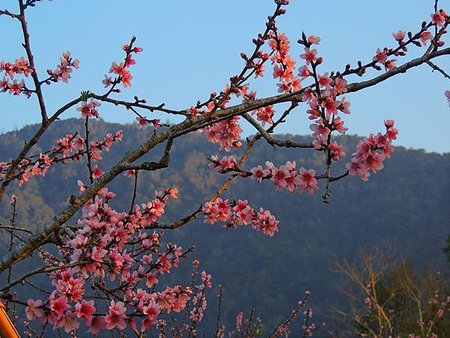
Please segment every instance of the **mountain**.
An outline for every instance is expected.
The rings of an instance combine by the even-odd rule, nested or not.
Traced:
[[[269,327],[289,314],[306,290],[312,291],[311,303],[323,310],[329,303],[344,305],[338,289],[346,282],[342,276],[332,272],[336,260],[356,257],[360,248],[395,247],[397,257],[408,259],[419,272],[431,265],[447,274],[449,265],[442,251],[450,229],[450,153],[441,154],[397,147],[391,159],[385,161],[385,168],[377,174],[372,174],[368,182],[362,182],[359,178],[348,177],[333,184],[330,204],[324,204],[319,193],[313,196],[276,190],[271,182],[258,183],[250,179],[237,179],[224,195],[231,199],[247,199],[253,207],[265,207],[278,217],[280,230],[272,239],[245,227],[225,230],[218,225],[206,224],[200,219],[177,230],[166,232],[167,238],[182,246],[197,245],[191,257],[201,260],[201,268],[212,274],[214,285],[222,284],[225,289],[223,303],[223,314],[225,322],[232,323],[238,312],[256,308],[257,313]],[[216,146],[207,142],[203,135],[196,134],[183,137],[175,141],[169,168],[157,172],[140,174],[136,201],[144,202],[152,198],[155,190],[175,185],[180,191],[180,199],[168,205],[164,219],[169,221],[193,211],[216,191],[226,177],[216,173],[208,167],[208,156],[219,153]],[[63,166],[54,166],[44,179],[35,178],[21,188],[14,186],[7,193],[18,195],[17,225],[34,230],[65,206],[79,178],[87,182],[86,166],[81,164],[70,164]],[[296,161],[298,167],[319,169],[323,154],[311,151],[274,148],[260,141],[249,158],[246,169],[272,160],[277,166],[288,161]],[[113,145],[110,153],[105,153],[100,167],[107,169],[127,151],[152,135],[153,130],[97,121],[93,125],[91,136],[92,140],[123,128],[125,141]],[[0,162],[12,158],[37,127],[29,126],[20,130],[0,135]],[[35,153],[48,148],[59,138],[75,131],[83,132],[82,121],[73,119],[56,122],[36,148]],[[120,196],[112,204],[116,209],[128,210],[133,187],[129,178],[121,176],[108,187]],[[344,146],[348,159],[359,139],[355,136],[343,136],[339,140]],[[6,224],[9,217],[8,201],[0,205],[0,222]],[[216,313],[216,296],[210,294],[210,320],[214,324]],[[180,267],[180,274],[189,278],[190,260]],[[306,141],[308,137],[289,135],[293,141]],[[161,149],[155,154],[147,155],[145,159],[158,159]],[[336,173],[342,172],[345,162],[335,166]]]

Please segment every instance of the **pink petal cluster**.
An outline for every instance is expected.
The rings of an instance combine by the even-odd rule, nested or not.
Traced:
[[[54,71],[50,69],[46,71],[49,76],[49,81],[57,82],[61,81],[67,83],[71,76],[72,71],[79,68],[79,59],[73,59],[70,52],[65,52],[60,59],[60,63]]]
[[[431,15],[432,21],[432,23],[438,26],[443,27],[445,24],[449,17],[448,13],[446,11],[442,9],[438,10],[438,11]]]
[[[306,191],[311,194],[318,190],[317,180],[315,177],[315,170],[312,169],[308,170],[302,167],[297,172],[296,167],[296,162],[287,161],[285,165],[281,165],[280,167],[276,167],[273,163],[268,161],[264,170],[261,165],[251,169],[252,178],[260,182],[264,179],[270,179],[278,189],[286,188],[289,192],[299,191],[301,192]]]
[[[230,203],[228,199],[224,200],[218,197],[216,200],[205,203],[203,207],[203,211],[205,218],[205,222],[212,224],[219,222],[224,222],[226,227],[236,227],[240,225],[251,225],[253,229],[254,229],[272,237],[278,230],[278,221],[269,211],[262,208],[258,211],[250,207],[247,200],[239,200],[236,202]]]
[[[237,168],[237,161],[236,156],[233,155],[229,156],[224,156],[220,158],[216,155],[212,155],[210,159],[211,163],[209,164],[212,168],[216,169],[217,172],[221,173],[225,173]]]
[[[162,291],[153,290],[158,282],[157,276],[171,272],[173,268],[178,266],[180,259],[186,255],[182,248],[170,243],[163,245],[160,240],[162,234],[147,231],[161,216],[169,199],[177,197],[177,189],[169,188],[161,192],[156,192],[153,200],[145,204],[137,205],[129,212],[117,212],[107,203],[116,195],[103,188],[97,197],[86,204],[82,210],[82,216],[76,224],[77,230],[64,235],[65,245],[60,249],[59,258],[44,252],[40,254],[48,266],[61,267],[50,274],[54,288],[47,303],[40,300],[28,300],[26,311],[28,320],[39,318],[57,328],[62,328],[69,333],[75,333],[83,323],[92,334],[97,334],[102,330],[125,329],[129,326],[135,328],[140,320],[142,333],[156,323],[160,313],[180,312],[185,308],[192,294],[191,288],[179,286],[167,287]],[[94,286],[98,292],[104,289],[109,291],[104,294],[109,295],[114,292],[117,297],[110,301],[107,310],[99,310],[94,300],[89,298],[89,289],[86,285]],[[80,189],[86,189],[85,185],[79,181]],[[134,248],[131,243],[140,243]],[[148,289],[142,289],[142,285],[146,285]]]
[[[124,303],[122,302],[117,302],[117,303],[113,300],[112,300],[109,307],[108,312],[108,313],[105,317],[106,329],[111,330],[117,328],[121,330],[124,330],[127,326],[125,319],[126,319],[126,308]]]
[[[144,50],[140,47],[132,47],[132,45],[125,45],[121,48],[126,52],[124,63],[120,63],[112,62],[109,73],[110,73],[116,76],[114,79],[106,75],[102,82],[106,88],[111,86],[115,86],[116,84],[120,83],[126,88],[131,86],[131,81],[133,78],[129,70],[130,66],[136,63],[133,58],[133,54],[142,52]],[[118,89],[114,91],[119,91]]]
[[[236,116],[229,119],[221,121],[211,125],[204,128],[204,132],[208,139],[212,143],[217,143],[220,145],[220,149],[222,149],[226,151],[230,151],[232,147],[240,147],[241,143],[239,142],[241,136],[242,130],[239,125],[239,117]]]
[[[204,271],[203,271],[201,275],[202,280],[202,284],[196,286],[197,293],[194,296],[192,301],[193,307],[190,313],[190,317],[193,322],[197,323],[202,321],[205,312],[207,307],[206,293],[206,289],[211,287],[211,276]]]
[[[81,113],[81,117],[84,118],[93,117],[98,118],[99,114],[97,109],[100,105],[100,103],[91,98],[90,102],[84,101],[81,102],[81,106],[76,109]]]
[[[367,181],[370,175],[370,171],[377,172],[383,168],[383,161],[387,158],[389,158],[394,149],[391,143],[397,138],[398,130],[394,126],[394,121],[390,120],[386,120],[385,123],[386,130],[385,134],[378,133],[377,135],[370,134],[370,135],[359,142],[356,152],[352,154],[351,162],[346,165],[350,175],[359,176],[362,180]]]
[[[33,72],[33,68],[31,68],[28,61],[23,57],[19,57],[14,63],[10,62],[0,61],[0,73],[5,72],[5,75],[1,81],[0,79],[0,92],[8,92],[9,94],[18,95],[21,93],[23,93],[29,97],[31,93],[26,87],[24,80],[17,81],[19,80],[14,79],[15,75],[19,75],[23,74],[26,78]]]
[[[257,118],[262,124],[264,127],[266,123],[272,125],[270,124],[274,124],[272,119],[275,113],[275,111],[272,105],[268,105],[270,106],[263,107],[256,110],[251,113],[254,114],[256,113]]]
[[[109,133],[104,137],[103,141],[92,141],[89,146],[89,150],[85,151],[85,145],[84,140],[81,136],[69,134],[57,140],[51,150],[46,153],[40,153],[38,157],[28,158],[23,159],[18,166],[17,170],[19,179],[19,186],[21,186],[35,176],[40,176],[44,177],[52,165],[56,163],[66,164],[69,161],[79,161],[88,151],[91,156],[91,159],[95,162],[102,159],[101,153],[103,149],[108,152],[114,142],[121,141],[124,133],[120,130],[113,135]],[[4,177],[10,166],[10,163],[0,162],[0,180]],[[95,178],[100,177],[103,173],[100,168],[94,169]]]
[[[269,42],[269,45],[273,52],[271,59],[273,66],[273,78],[279,78],[278,89],[279,92],[285,92],[298,91],[301,87],[300,79],[295,76],[294,72],[296,63],[293,59],[289,54],[290,46],[290,42],[286,35],[282,33],[276,34],[278,35],[273,35]]]

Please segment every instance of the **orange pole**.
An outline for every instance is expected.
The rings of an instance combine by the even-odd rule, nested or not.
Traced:
[[[20,338],[20,336],[14,325],[10,319],[6,312],[6,306],[0,300],[0,337],[3,338]]]

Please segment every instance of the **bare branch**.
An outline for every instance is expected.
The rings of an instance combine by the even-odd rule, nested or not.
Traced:
[[[34,234],[30,230],[23,228],[15,226],[1,226],[0,224],[0,229],[10,231],[17,231],[24,232],[30,234]]]
[[[430,61],[426,61],[426,65],[427,64],[435,71],[437,71],[441,73],[445,78],[450,79],[450,75],[447,73],[441,68]]]

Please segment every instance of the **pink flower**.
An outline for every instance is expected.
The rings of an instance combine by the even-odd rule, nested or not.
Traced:
[[[315,177],[315,170],[311,169],[307,170],[302,167],[300,169],[300,176],[299,183],[301,187],[302,192],[306,190],[309,194],[313,194],[313,193],[320,188],[317,185],[317,181]]]
[[[299,74],[298,74],[302,80],[312,75],[313,74],[308,68],[305,64],[304,66],[300,67],[299,70]]]
[[[385,120],[386,134],[387,139],[390,140],[395,140],[397,139],[398,131],[395,127],[394,129],[394,121],[392,120]],[[385,145],[384,143],[383,145]]]
[[[110,87],[108,86],[112,85],[113,81],[112,81],[111,77],[105,75],[105,77],[102,81],[103,84],[105,88]]]
[[[149,288],[158,283],[158,280],[156,276],[150,273],[149,273],[146,278],[146,286],[149,287]]]
[[[334,80],[334,90],[337,95],[347,92],[347,82],[345,79],[338,77]]]
[[[228,120],[221,121],[214,124],[205,128],[204,132],[211,143],[220,143],[220,150],[230,151],[231,147],[236,147],[240,138],[242,130],[239,125],[239,119],[237,116],[231,118]]]
[[[277,219],[270,212],[270,211],[260,208],[260,210],[257,214],[257,218],[253,221],[252,226],[257,230],[263,233],[272,237],[278,230],[277,224],[279,223]]]
[[[406,32],[404,31],[398,30],[400,31],[398,31],[394,33],[392,33],[392,34],[396,41],[400,41],[399,42],[403,40],[405,36]]]
[[[346,114],[350,114],[350,109],[351,102],[347,101],[344,96],[340,102],[340,104],[338,108],[341,111]]]
[[[36,300],[28,299],[27,304],[27,306],[25,310],[27,319],[29,320],[33,320],[37,317],[41,317],[43,314],[42,310],[39,308],[41,307],[43,303],[42,300]]]
[[[77,318],[80,318],[85,320],[88,325],[92,322],[92,315],[95,313],[96,309],[94,305],[94,301],[92,300],[89,301],[83,300],[82,303],[77,303],[75,306],[76,314]]]
[[[103,169],[102,171],[99,167],[95,166],[92,173],[92,177],[95,179],[99,178],[100,177],[104,174]]]
[[[263,170],[262,166],[260,165],[258,165],[258,166],[251,169],[251,171],[253,175],[251,176],[252,178],[257,180],[260,184],[261,183],[263,179],[270,175],[270,171],[268,170]]]
[[[145,326],[143,322],[143,329],[147,328],[155,323],[160,312],[159,306],[152,301],[148,305],[143,307],[142,313],[148,317],[144,319],[145,324]]]
[[[333,121],[332,125],[334,129],[335,130],[342,134],[346,132],[349,129],[345,127],[344,126],[344,122],[340,117],[336,117]]]
[[[380,49],[377,49],[376,55],[373,57],[373,61],[376,61],[382,63],[380,64],[384,64],[385,63],[387,59],[387,55],[385,50],[381,51]]]
[[[445,93],[445,95],[447,99],[449,105],[450,107],[450,90],[446,90]]]
[[[62,279],[57,281],[56,289],[58,293],[63,294],[71,300],[71,301],[76,302],[80,300],[83,297],[84,293],[84,286],[83,279],[70,277],[67,281]]]
[[[63,327],[66,333],[68,333],[73,332],[79,328],[80,324],[73,313],[72,312],[68,312],[56,323],[56,327]]]
[[[427,31],[422,33],[421,33],[420,37],[422,46],[425,46],[428,40],[431,40],[433,37],[432,33]]]
[[[333,160],[337,161],[338,160],[346,155],[344,151],[343,150],[343,146],[338,145],[336,142],[334,142],[329,145],[329,150]]]
[[[328,73],[323,74],[325,75],[319,75],[318,80],[320,86],[326,89],[330,89],[332,84],[333,84],[333,80],[328,76]]]
[[[253,210],[248,204],[248,200],[238,200],[238,202],[233,208],[234,215],[233,220],[235,223],[248,224],[251,220],[254,211]]]
[[[50,299],[50,309],[56,314],[58,318],[61,318],[66,310],[70,308],[67,302],[67,298],[64,296],[62,296],[58,298],[54,298],[54,295],[53,293],[51,298]]]
[[[217,155],[213,155],[212,157],[211,155],[210,162],[211,160],[210,166],[214,168],[220,173],[225,173],[236,168],[237,168],[237,160],[235,156],[225,156],[219,159]]]
[[[299,56],[303,59],[305,59],[307,65],[317,60],[317,51],[316,49],[310,50],[309,48],[305,48],[304,51],[305,51],[304,54],[302,54]]]
[[[116,132],[115,136],[115,140],[118,141],[122,141],[123,137],[123,130],[120,130]]]
[[[284,167],[283,166],[279,168],[274,167],[272,173],[272,177],[271,179],[277,188],[282,188],[287,187],[287,183],[286,179],[291,176],[290,175],[289,171]]]
[[[122,70],[124,67],[122,63],[120,64],[115,63],[117,62],[113,62],[110,68],[110,73],[113,73],[119,75],[121,74]]]
[[[109,330],[116,328],[123,330],[127,327],[125,320],[126,316],[126,310],[125,306],[123,302],[118,302],[116,303],[113,299],[110,304],[108,313],[105,317],[106,328]]]
[[[136,119],[138,122],[138,127],[141,128],[146,128],[148,125],[148,121],[146,117],[138,117],[140,116],[136,117]]]
[[[131,85],[131,81],[133,77],[132,76],[128,70],[129,69],[123,68],[121,74],[121,81],[124,87],[130,87]]]
[[[76,110],[81,112],[82,119],[83,118],[90,117],[94,117],[98,118],[99,116],[97,109],[100,105],[101,104],[91,98],[90,102],[84,102],[86,101],[81,102],[81,106]]]
[[[312,35],[310,36],[309,36],[307,40],[310,44],[314,44],[318,45],[320,43],[321,39],[319,37]]]
[[[9,84],[9,93],[15,95],[19,95],[23,87],[24,88],[25,86],[25,82],[22,80],[21,82],[17,82],[17,80],[14,80],[13,82]]]
[[[447,18],[448,18],[448,15],[446,11],[442,9],[431,15],[432,19],[432,23],[437,25],[441,27],[443,27]]]
[[[336,114],[337,112],[337,106],[338,108],[340,104],[338,100],[337,102],[334,97],[331,96],[327,96],[323,102],[322,100],[321,107],[325,108],[327,116],[328,119],[331,114]]]
[[[391,60],[387,60],[384,65],[385,65],[385,70],[388,71],[394,68],[395,68],[395,63],[396,59],[389,59]]]
[[[260,108],[253,112],[253,113],[256,112],[257,114],[257,118],[260,122],[261,121],[263,126],[266,124],[264,123],[273,124],[272,118],[275,112],[272,105],[266,107]]]

